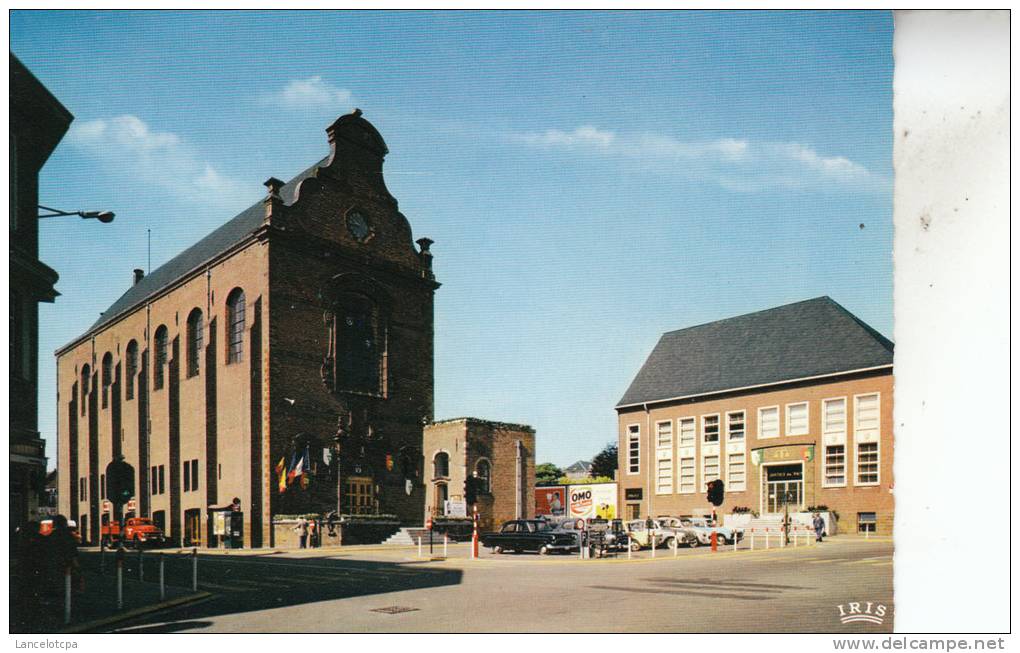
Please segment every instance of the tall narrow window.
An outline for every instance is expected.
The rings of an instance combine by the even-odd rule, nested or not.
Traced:
[[[81,375],[81,414],[84,415],[86,411],[91,375],[90,365],[86,364],[82,366]]]
[[[160,325],[155,332],[155,342],[154,389],[159,390],[164,387],[165,368],[167,363],[168,332],[166,326]]]
[[[480,481],[479,487],[479,491],[486,494],[491,493],[491,464],[485,459],[479,461],[476,467],[477,477]]]
[[[187,322],[187,377],[193,377],[199,373],[200,365],[204,342],[203,338],[204,324],[202,311],[196,308],[189,315]]]
[[[837,487],[846,485],[845,445],[830,445],[825,447],[824,472],[823,486],[830,487]]]
[[[137,341],[131,340],[126,349],[126,399],[131,401],[134,397],[135,378],[138,372],[138,348]]]
[[[719,441],[719,415],[710,415],[702,417],[703,431],[703,441],[706,443],[715,443]]]
[[[227,316],[228,332],[227,345],[228,349],[227,356],[227,363],[234,363],[243,361],[243,343],[245,328],[245,292],[239,288],[235,288],[227,297]]]
[[[191,489],[191,468],[190,461],[183,461],[183,491],[188,493]]]
[[[745,415],[744,411],[736,411],[727,413],[727,441],[743,441],[745,432]]]
[[[434,478],[449,477],[449,455],[444,452],[438,452],[434,458]]]
[[[628,474],[636,474],[640,472],[640,425],[630,425],[628,428]]]
[[[191,463],[192,490],[196,492],[199,488],[199,463],[198,459],[192,459],[190,465]]]
[[[746,462],[744,453],[730,453],[727,458],[727,472],[728,480],[726,489],[730,491],[742,491],[746,489]]]
[[[151,466],[151,480],[150,484],[149,489],[150,494],[158,494],[158,470],[157,466]]]
[[[823,433],[826,435],[846,435],[846,399],[844,398],[823,400]]]
[[[160,465],[158,468],[158,480],[159,494],[165,494],[165,465]]]
[[[377,311],[373,303],[364,297],[353,295],[344,295],[340,300],[336,315],[336,388],[343,391],[373,394],[379,394],[381,390],[381,373],[383,346]]]
[[[695,444],[696,434],[696,420],[693,418],[681,418],[679,421],[679,446],[692,446]]]
[[[687,458],[681,458],[679,462],[679,493],[694,493],[696,490],[696,477],[695,460],[692,456]]]
[[[703,491],[707,490],[707,482],[720,478],[719,455],[712,455],[710,456],[705,456],[703,462],[703,470],[702,489]]]
[[[669,494],[673,492],[673,455],[672,420],[656,423],[656,494]]]
[[[112,383],[112,356],[110,352],[107,352],[102,359],[101,376],[102,391],[101,396],[102,408],[108,408],[110,388]]]
[[[877,442],[859,443],[857,446],[857,485],[871,485],[878,484],[879,480],[879,446]]]

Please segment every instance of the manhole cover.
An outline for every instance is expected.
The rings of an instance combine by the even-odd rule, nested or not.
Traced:
[[[418,611],[418,608],[399,606],[390,606],[388,607],[378,608],[369,610],[375,612],[389,614],[395,614],[409,612],[414,611]]]

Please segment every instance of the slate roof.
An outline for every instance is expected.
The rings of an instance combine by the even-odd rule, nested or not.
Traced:
[[[156,295],[192,271],[241,242],[250,234],[260,227],[265,217],[264,202],[260,200],[149,274],[132,286],[103,313],[82,337],[86,336],[125,314],[144,301]],[[290,205],[296,198],[297,188],[301,181],[313,176],[318,168],[328,162],[326,157],[287,182],[280,191],[285,204]]]
[[[618,403],[617,408],[638,404],[780,382],[809,377],[889,365],[893,362],[893,343],[827,296],[817,298],[675,331],[664,334]]]
[[[580,460],[567,467],[564,471],[566,473],[588,473],[592,467],[592,463],[588,461]]]

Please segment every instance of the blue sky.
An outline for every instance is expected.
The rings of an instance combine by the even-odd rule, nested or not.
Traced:
[[[43,171],[40,203],[67,209],[109,209],[118,214],[110,226],[70,219],[42,222],[40,257],[59,272],[61,298],[41,308],[40,428],[55,462],[54,350],[83,332],[130,284],[131,268],[146,266],[146,229],[151,229],[153,269],[264,195],[266,177],[289,178],[328,153],[323,129],[337,116],[359,106],[387,140],[386,182],[418,237],[431,237],[440,289],[436,297],[436,417],[472,416],[534,425],[539,459],[564,465],[593,455],[616,436],[614,407],[662,332],[826,294],[884,333],[892,336],[892,18],[888,12],[508,12],[15,12],[11,16],[11,49],[77,118]]]

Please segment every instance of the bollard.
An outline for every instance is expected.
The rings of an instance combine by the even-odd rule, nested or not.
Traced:
[[[418,552],[417,557],[421,559],[422,553],[422,545],[421,536],[419,535],[417,539],[418,539]]]
[[[737,531],[734,531],[733,544],[733,550],[735,553],[738,549],[737,544],[739,537],[738,539]]]
[[[165,579],[164,554],[160,551],[159,558],[159,575],[160,597],[161,601],[165,600],[166,593],[165,590]]]
[[[653,560],[656,556],[656,552],[657,546],[654,533],[650,533],[650,538],[649,536],[651,546],[652,556]]]
[[[139,581],[144,581],[143,566],[143,553],[140,542],[138,545],[138,569]]]
[[[750,550],[754,551],[754,529],[752,528],[750,532]]]
[[[677,559],[678,551],[678,544],[676,536],[674,535],[672,539],[673,557]]]
[[[629,540],[628,538],[627,551],[627,555],[629,561],[632,557],[632,548]]]
[[[870,529],[866,528],[865,533],[865,538],[866,540],[870,538]]]
[[[713,530],[710,536],[710,547],[712,552],[716,552],[718,550],[717,545],[718,537],[717,532]]]
[[[793,533],[793,546],[796,548],[798,545],[798,537],[799,535],[797,530],[795,529]]]
[[[444,532],[444,551],[443,555],[445,559],[448,555],[448,538],[447,533]]]
[[[72,594],[72,572],[71,567],[67,567],[65,571],[64,588],[64,623],[65,625],[69,624],[71,620]]]
[[[769,530],[767,527],[765,530],[765,548],[767,551],[770,547],[770,535]]]
[[[116,607],[119,612],[123,607],[123,568],[124,552],[123,548],[119,548],[117,552],[117,598]]]
[[[198,592],[198,567],[197,548],[192,548],[192,587],[193,591]]]

